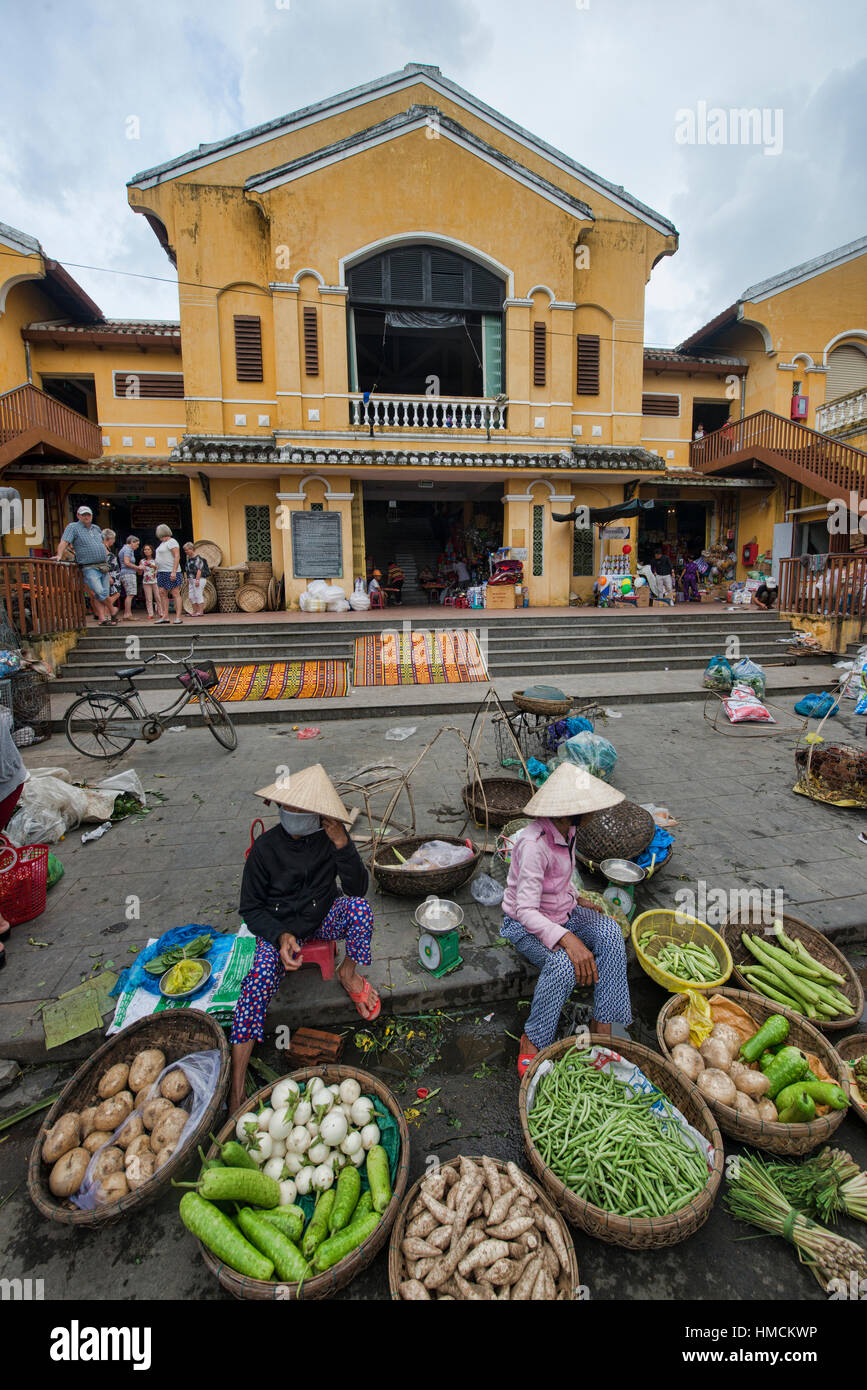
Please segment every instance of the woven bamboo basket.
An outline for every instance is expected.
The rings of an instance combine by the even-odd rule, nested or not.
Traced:
[[[242,571],[238,569],[219,569],[213,572],[219,612],[238,612],[237,594],[242,582]]]
[[[713,1168],[700,1195],[674,1214],[661,1218],[624,1218],[585,1201],[567,1187],[545,1164],[529,1133],[527,1107],[527,1098],[530,1081],[538,1065],[545,1060],[555,1061],[578,1043],[575,1037],[560,1040],[538,1053],[524,1076],[519,1093],[519,1112],[524,1142],[533,1170],[555,1205],[571,1224],[608,1243],[639,1250],[659,1248],[676,1244],[695,1233],[707,1220],[716,1197],[723,1173],[724,1155],[719,1129],[702,1094],[668,1059],[637,1043],[590,1034],[587,1048],[597,1045],[611,1048],[639,1067],[648,1079],[663,1092],[685,1117],[714,1147]]]
[[[843,1062],[846,1075],[846,1088],[852,1102],[853,1108],[862,1120],[867,1124],[867,1094],[862,1099],[862,1094],[852,1078],[849,1069],[851,1065],[867,1054],[867,1033],[858,1033],[835,1043],[835,1050]]]
[[[204,612],[208,613],[214,610],[217,605],[217,591],[215,586],[210,579],[206,579],[204,590]],[[189,599],[187,587],[185,585],[182,602],[184,611],[188,614],[192,614],[192,605]]]
[[[843,1018],[812,1020],[813,1026],[826,1032],[843,1031],[857,1026],[863,1013],[865,1000],[864,989],[858,976],[841,952],[819,931],[801,919],[783,913],[781,919],[786,935],[802,941],[807,951],[821,964],[845,977],[846,984],[839,986],[840,991],[852,1004],[852,1011]],[[743,964],[758,963],[740,939],[744,929],[761,936],[766,928],[760,923],[754,923],[748,914],[729,915],[720,930],[731,952],[734,968],[733,974],[741,987],[748,992],[753,992],[754,988],[738,967]],[[769,944],[777,944],[773,938],[768,937]]]
[[[458,889],[472,877],[479,865],[483,851],[472,843],[473,858],[450,867],[430,870],[408,871],[400,867],[400,861],[394,853],[395,849],[406,859],[419,847],[435,838],[456,845],[465,845],[467,841],[458,837],[428,834],[389,841],[376,849],[373,859],[373,874],[381,891],[400,896],[423,899],[430,894],[445,895]]]
[[[406,1258],[401,1249],[409,1216],[418,1197],[422,1181],[420,1177],[405,1196],[394,1225],[389,1246],[388,1268],[391,1299],[400,1301],[400,1284],[409,1278]],[[525,1174],[526,1179],[536,1191],[539,1204],[543,1211],[556,1221],[566,1248],[569,1266],[568,1273],[561,1270],[556,1283],[559,1300],[574,1301],[580,1297],[578,1263],[570,1230],[542,1187],[530,1176]],[[442,1168],[459,1168],[460,1157],[442,1163]],[[506,1171],[506,1164],[497,1159],[491,1159],[500,1174]],[[480,1156],[471,1156],[476,1163],[481,1161]]]
[[[512,778],[485,778],[464,786],[462,793],[462,798],[467,809],[477,824],[500,828],[521,815],[527,803],[534,794],[535,789],[530,783]]]
[[[567,697],[562,700],[550,700],[527,698],[522,692],[516,691],[512,693],[512,700],[516,707],[523,712],[550,717],[561,717],[569,713],[572,702]]]
[[[777,1122],[756,1121],[728,1106],[713,1100],[706,1100],[722,1130],[740,1141],[770,1152],[791,1157],[806,1154],[830,1139],[843,1120],[846,1111],[833,1111],[809,1124],[788,1125]],[[828,1040],[800,1015],[754,993],[725,987],[713,992],[737,1004],[754,1019],[759,1027],[771,1015],[780,1014],[789,1021],[790,1027],[787,1043],[817,1055],[836,1082],[845,1089],[845,1068]],[[667,1021],[684,1011],[688,1002],[686,995],[678,994],[671,997],[660,1011],[657,1020],[657,1042],[666,1059],[670,1059],[670,1050],[664,1040],[664,1031]]]
[[[608,857],[632,859],[648,847],[657,829],[652,815],[637,804],[624,800],[609,808],[592,813],[577,827],[574,841],[576,852],[597,864]]]
[[[247,576],[248,582],[253,583],[266,588],[268,584],[273,576],[273,567],[271,562],[253,561],[247,561]]]
[[[205,1263],[226,1290],[239,1299],[262,1301],[322,1300],[349,1284],[353,1278],[369,1265],[385,1243],[397,1217],[408,1179],[410,1146],[409,1131],[400,1105],[391,1091],[376,1076],[352,1067],[337,1064],[309,1067],[290,1073],[297,1083],[303,1083],[319,1075],[327,1085],[354,1078],[361,1086],[363,1094],[376,1094],[397,1121],[400,1137],[400,1148],[392,1198],[379,1223],[368,1239],[345,1259],[326,1272],[309,1278],[301,1284],[255,1280],[237,1273],[200,1243],[200,1250]],[[237,1120],[242,1115],[257,1108],[270,1097],[272,1087],[270,1083],[247,1100],[230,1118],[216,1137],[221,1144],[234,1137]],[[217,1147],[212,1143],[205,1157],[217,1157]]]
[[[209,540],[200,540],[193,543],[193,550],[195,554],[200,555],[207,561],[209,568],[213,571],[217,569],[222,565],[223,557],[223,552],[218,544]]]
[[[230,1051],[221,1026],[203,1012],[190,1008],[147,1016],[109,1038],[78,1070],[65,1087],[43,1122],[30,1155],[27,1180],[30,1197],[42,1215],[57,1223],[82,1228],[113,1224],[132,1211],[155,1200],[181,1172],[214,1125],[229,1085]],[[219,1078],[214,1094],[198,1126],[184,1141],[183,1145],[152,1179],[117,1202],[100,1206],[91,1211],[83,1211],[55,1198],[48,1187],[50,1166],[42,1161],[41,1150],[47,1132],[65,1113],[99,1103],[97,1088],[100,1078],[109,1067],[121,1062],[131,1062],[136,1053],[147,1048],[160,1048],[169,1064],[193,1052],[218,1050],[221,1055]]]
[[[252,613],[261,611],[265,608],[267,601],[267,591],[256,583],[248,582],[239,587],[235,596],[237,606],[241,611]]]

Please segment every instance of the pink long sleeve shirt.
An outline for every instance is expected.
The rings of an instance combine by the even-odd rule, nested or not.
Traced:
[[[565,925],[576,904],[577,896],[572,884],[573,859],[572,854],[573,827],[566,842],[549,818],[540,817],[522,832],[513,851],[502,907],[504,914],[520,922],[528,932],[537,936],[548,949],[554,949],[565,933]]]

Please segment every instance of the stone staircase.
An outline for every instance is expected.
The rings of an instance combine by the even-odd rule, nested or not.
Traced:
[[[781,640],[791,629],[775,613],[655,609],[640,616],[622,612],[606,616],[565,609],[558,615],[515,614],[434,608],[413,616],[414,628],[471,628],[478,633],[491,678],[518,678],[529,683],[608,676],[631,676],[637,693],[641,691],[643,672],[702,670],[711,656],[726,651],[733,637],[739,638],[740,652],[765,666],[791,664]],[[181,628],[136,626],[91,630],[69,654],[51,693],[71,695],[85,683],[114,685],[116,668],[137,664],[158,650],[176,659],[186,654],[192,635],[198,635],[198,654],[219,664],[332,658],[353,661],[355,637],[401,627],[405,620],[400,609],[386,611],[382,616],[324,621],[311,613],[304,620],[231,622],[216,616]],[[157,662],[135,681],[142,692],[176,690],[176,669]],[[131,655],[128,642],[137,637],[139,656]]]

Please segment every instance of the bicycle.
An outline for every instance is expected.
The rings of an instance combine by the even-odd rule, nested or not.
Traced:
[[[207,658],[191,665],[197,638],[193,637],[187,657],[175,660],[162,652],[156,652],[139,665],[115,670],[117,678],[127,683],[119,692],[86,687],[75,692],[79,697],[67,710],[65,718],[65,735],[74,749],[88,757],[108,759],[122,756],[136,741],[155,742],[167,728],[169,721],[194,700],[198,700],[204,722],[216,740],[228,751],[234,751],[238,742],[236,729],[220,701],[209,692],[218,682],[215,664]],[[164,709],[148,711],[133,680],[158,658],[187,670],[177,678],[184,688],[175,703]]]

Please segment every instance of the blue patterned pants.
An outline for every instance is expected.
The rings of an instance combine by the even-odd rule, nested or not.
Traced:
[[[576,982],[573,965],[564,950],[546,948],[538,937],[530,933],[516,920],[504,915],[500,936],[508,939],[540,972],[524,1031],[531,1042],[541,1050],[554,1042],[562,1009],[571,994]],[[593,1016],[598,1023],[631,1024],[632,1018],[627,980],[625,947],[620,926],[612,919],[588,908],[576,907],[564,926],[578,937],[594,956],[599,979],[594,989]]]

